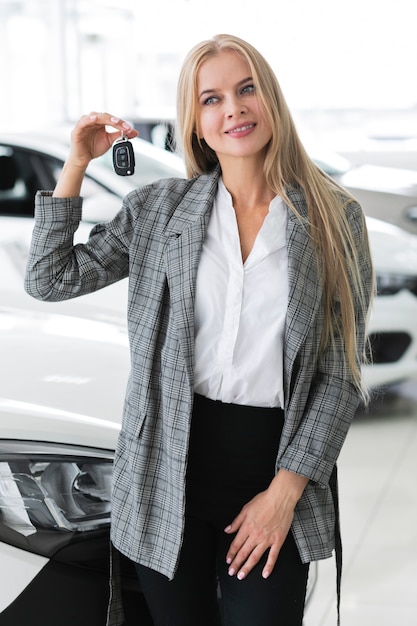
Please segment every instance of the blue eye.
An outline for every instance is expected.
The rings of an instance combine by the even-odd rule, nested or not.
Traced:
[[[219,99],[214,96],[211,96],[209,97],[203,101],[203,104],[206,105],[214,104]]]
[[[256,90],[254,85],[253,84],[249,84],[242,88],[242,93],[246,94],[247,93],[252,93]]]

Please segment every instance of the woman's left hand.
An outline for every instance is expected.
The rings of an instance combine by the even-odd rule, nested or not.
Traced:
[[[261,574],[265,579],[270,575],[275,565],[281,548],[290,529],[293,519],[295,506],[308,482],[307,478],[284,470],[280,470],[267,490],[258,494],[244,506],[239,514],[225,530],[226,534],[236,533],[226,556],[226,561],[229,565],[229,575],[236,575],[241,580],[246,577],[259,561],[265,552],[269,551],[267,560]]]

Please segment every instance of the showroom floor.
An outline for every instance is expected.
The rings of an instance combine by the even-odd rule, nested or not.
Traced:
[[[344,554],[341,626],[417,626],[417,382],[401,385],[374,403],[367,413],[357,414],[339,460],[341,522]],[[336,626],[335,589],[335,559],[320,562],[318,569],[318,581],[305,615],[305,626]]]

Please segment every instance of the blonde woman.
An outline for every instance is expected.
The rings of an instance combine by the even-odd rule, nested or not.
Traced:
[[[364,217],[359,204],[314,165],[303,148],[274,73],[257,50],[237,37],[220,35],[196,45],[185,60],[178,83],[178,140],[189,178],[162,180],[129,193],[115,219],[95,227],[85,245],[72,246],[72,238],[81,217],[80,186],[88,163],[111,147],[113,139],[106,126],[121,130],[132,139],[137,133],[126,122],[103,112],[82,117],[73,130],[69,156],[54,192],[40,192],[36,199],[36,222],[26,277],[26,291],[40,299],[59,300],[85,294],[129,275],[128,319],[132,366],[114,465],[111,536],[115,557],[121,553],[134,563],[155,626],[296,626],[302,623],[309,563],[332,556],[338,532],[335,464],[359,401],[367,397],[360,381],[366,331],[366,320],[373,290],[373,277]],[[117,591],[113,592],[108,624],[124,624]],[[219,609],[217,584],[222,598]]]

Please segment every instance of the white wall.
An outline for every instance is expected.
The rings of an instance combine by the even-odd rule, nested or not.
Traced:
[[[349,118],[344,113],[343,124],[360,126],[369,111],[415,111],[414,117],[409,115],[403,126],[417,137],[417,83],[415,79],[417,59],[417,38],[415,32],[417,6],[414,0],[212,0],[37,0],[0,0],[0,76],[2,85],[0,103],[0,127],[23,127],[72,120],[91,110],[108,110],[128,118],[141,114],[158,116],[173,113],[177,77],[182,59],[193,44],[218,32],[230,32],[247,39],[262,51],[274,67],[292,111],[304,111],[303,117],[321,126],[329,123],[328,111],[353,110],[357,113]],[[395,125],[401,124],[397,115]]]

